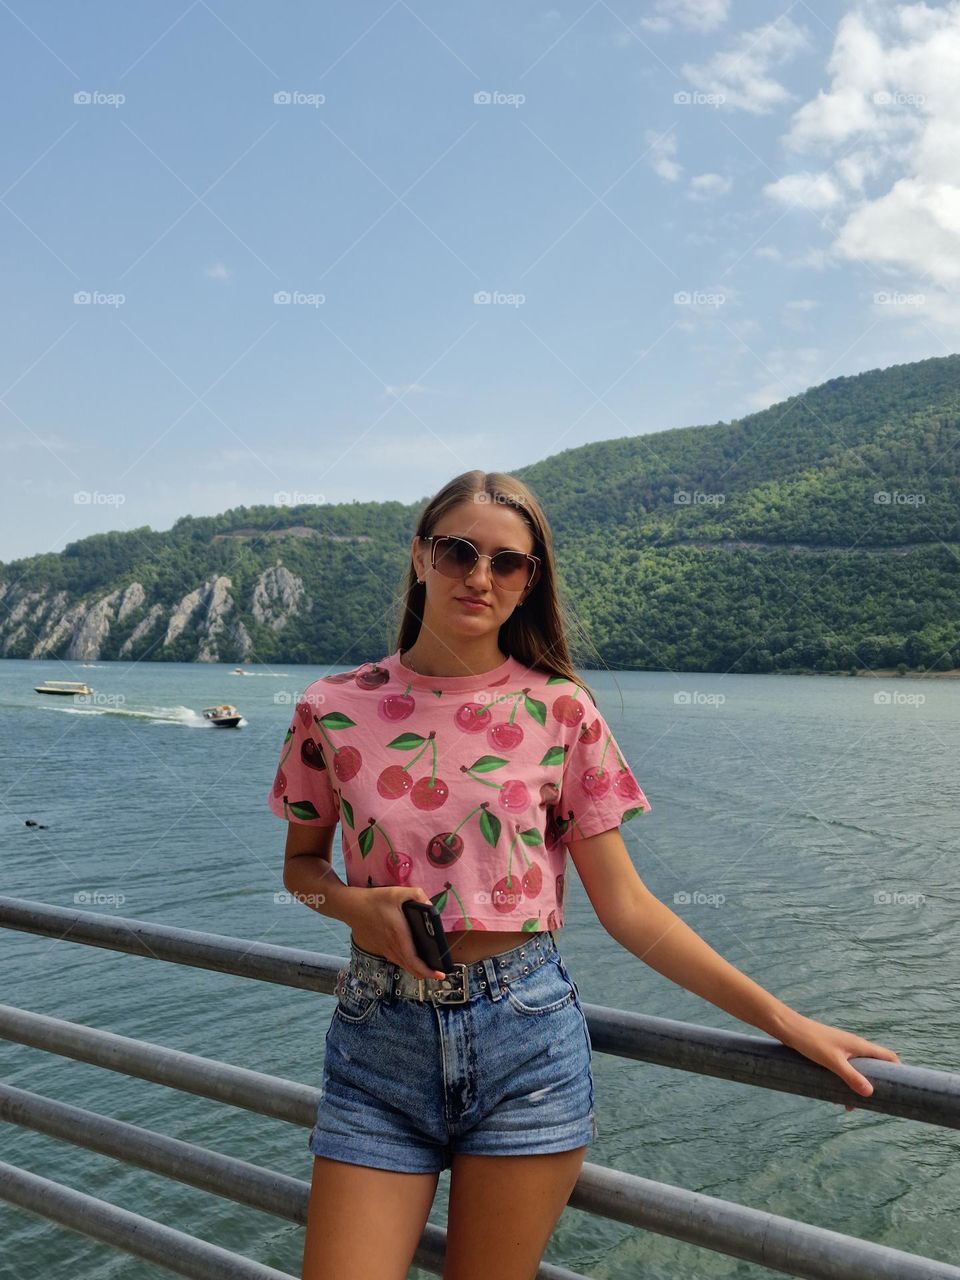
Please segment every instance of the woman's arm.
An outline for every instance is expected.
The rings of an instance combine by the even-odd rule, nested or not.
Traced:
[[[801,1015],[760,986],[717,953],[673,911],[651,893],[635,871],[618,827],[609,831],[569,844],[570,853],[601,923],[615,940],[659,973],[738,1018],[762,1030],[834,1072],[858,1094],[870,1097],[872,1084],[848,1062],[849,1057],[875,1057],[899,1062],[898,1054],[888,1048]]]

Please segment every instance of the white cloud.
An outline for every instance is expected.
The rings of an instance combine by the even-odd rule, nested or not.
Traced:
[[[645,136],[648,147],[647,156],[652,167],[659,176],[670,182],[678,180],[683,171],[683,166],[675,161],[677,146],[677,139],[672,133],[660,134],[652,130],[647,130]]]
[[[838,203],[841,198],[841,193],[836,183],[825,173],[803,172],[789,175],[763,187],[764,194],[787,205],[803,207],[813,211],[827,209]]]
[[[724,104],[758,114],[766,113],[788,101],[792,96],[770,73],[773,68],[786,62],[808,46],[807,32],[784,14],[774,22],[740,34],[727,49],[719,51],[703,64],[683,64],[682,72],[693,86],[704,93],[720,95]]]
[[[828,165],[817,174],[805,169],[765,188],[776,200],[810,193],[813,205],[830,209],[833,260],[857,260],[903,278],[906,290],[928,293],[927,315],[956,320],[960,311],[960,19],[960,0],[935,8],[921,2],[888,7],[868,4],[841,19],[829,61],[830,87],[796,110],[784,141],[790,151],[819,154]],[[910,316],[911,308],[901,308],[899,314]]]
[[[691,199],[700,200],[707,200],[715,196],[727,194],[732,189],[732,180],[728,177],[714,173],[705,173],[691,178],[688,194]]]
[[[225,281],[232,277],[233,272],[220,261],[206,268],[205,273],[209,278]]]
[[[671,29],[674,25],[701,32],[709,32],[723,24],[729,16],[730,0],[656,0],[654,15],[640,19],[640,26],[652,31],[661,32]]]

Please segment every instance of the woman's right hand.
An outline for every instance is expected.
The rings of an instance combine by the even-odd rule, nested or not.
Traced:
[[[430,905],[432,900],[422,888],[409,886],[356,888],[356,901],[354,912],[348,921],[355,944],[363,950],[385,957],[392,964],[422,978],[442,978],[446,976],[442,971],[432,969],[417,955],[410,927],[402,909],[402,903],[410,899]]]

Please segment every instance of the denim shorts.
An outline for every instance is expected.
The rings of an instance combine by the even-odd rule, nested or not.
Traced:
[[[516,1155],[554,1153],[589,1144],[596,1135],[590,1037],[577,988],[563,962],[552,933],[542,932],[516,948],[468,965],[469,997],[462,1003],[436,1003],[393,995],[394,964],[351,943],[350,966],[340,973],[337,1003],[327,1032],[322,1090],[308,1146],[313,1155],[399,1172],[439,1172],[451,1166],[453,1154]]]

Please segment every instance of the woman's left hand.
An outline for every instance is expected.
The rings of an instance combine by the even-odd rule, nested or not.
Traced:
[[[793,1011],[788,1022],[776,1038],[818,1064],[834,1072],[856,1093],[864,1097],[872,1096],[873,1084],[853,1067],[848,1060],[852,1057],[871,1057],[899,1063],[899,1057],[893,1050],[836,1027],[822,1023],[799,1014]],[[855,1109],[852,1105],[843,1104],[848,1112]]]

